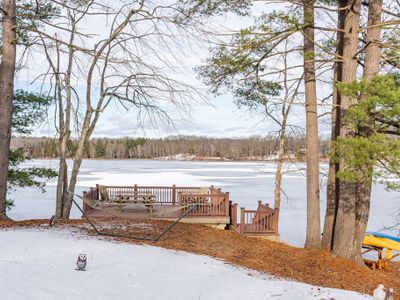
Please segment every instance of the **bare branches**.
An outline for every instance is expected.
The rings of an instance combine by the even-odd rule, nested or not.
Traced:
[[[70,192],[74,190],[80,165],[88,142],[102,114],[111,106],[116,107],[120,105],[127,111],[133,110],[138,118],[145,118],[152,122],[158,120],[162,123],[169,126],[172,122],[169,112],[173,106],[175,112],[184,111],[185,103],[200,95],[196,89],[184,82],[179,80],[177,74],[178,51],[183,48],[177,45],[190,31],[175,22],[174,16],[178,9],[173,5],[156,5],[149,1],[141,0],[130,2],[118,1],[108,5],[96,0],[72,2],[57,1],[58,17],[45,22],[29,22],[21,24],[21,28],[28,30],[35,41],[35,50],[42,51],[47,62],[47,66],[42,68],[43,72],[35,79],[50,83],[57,100],[56,127],[59,135],[60,171],[57,192],[57,216],[68,217],[71,206]],[[67,178],[66,151],[72,151],[74,164],[71,177]],[[97,28],[87,28],[89,20],[101,20],[103,29]],[[71,148],[70,138],[75,138],[78,142]]]

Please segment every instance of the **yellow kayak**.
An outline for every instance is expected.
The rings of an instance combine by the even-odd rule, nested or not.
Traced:
[[[363,240],[363,244],[367,246],[371,246],[383,248],[386,248],[385,258],[390,259],[391,259],[392,255],[392,250],[395,250],[400,251],[400,243],[390,239],[378,237],[371,235],[366,235]]]

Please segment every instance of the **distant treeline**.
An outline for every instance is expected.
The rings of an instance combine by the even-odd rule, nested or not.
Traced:
[[[246,159],[246,160],[267,158],[272,156],[278,151],[278,141],[274,136],[260,137],[238,138],[217,138],[182,136],[177,137],[157,138],[95,138],[90,141],[85,151],[85,158],[124,159],[146,159],[166,157],[173,157],[181,154],[190,155],[196,158],[207,158],[216,157],[234,160]],[[17,137],[12,139],[12,148],[24,147],[25,151],[25,155],[32,158],[53,158],[58,156],[57,140],[50,138]],[[287,142],[286,153],[295,156],[304,154],[305,144],[305,139],[302,137],[288,137]],[[321,155],[325,155],[328,148],[328,142],[321,139],[320,143]],[[71,156],[77,144],[72,139],[69,144],[69,155]]]

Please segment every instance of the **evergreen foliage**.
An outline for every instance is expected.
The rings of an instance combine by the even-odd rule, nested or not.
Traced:
[[[48,21],[55,17],[59,14],[60,10],[54,2],[47,0],[16,0],[16,30],[17,44],[29,47],[33,42],[30,36],[30,30],[40,27],[44,24],[39,21],[47,20]],[[0,39],[0,54],[2,47],[2,39]],[[0,23],[0,30],[1,28],[1,22]],[[1,20],[1,14],[0,19]]]
[[[52,98],[43,94],[39,94],[31,93],[21,90],[17,90],[14,94],[13,107],[13,113],[12,126],[13,134],[22,135],[28,135],[32,133],[34,126],[44,121],[47,114],[47,109],[52,102]]]
[[[239,15],[247,15],[251,6],[252,2],[251,0],[180,0],[180,10],[184,12],[183,16],[184,15],[191,17],[187,19],[193,19],[197,17],[203,17],[207,16],[218,15],[228,12],[233,12]]]
[[[44,120],[48,107],[52,102],[52,98],[43,95],[17,90],[14,95],[13,104],[13,110],[12,129],[14,134],[23,135],[28,135],[32,133],[34,127]],[[53,169],[37,167],[21,168],[20,164],[27,160],[24,147],[21,147],[14,150],[11,150],[9,156],[9,167],[7,180],[8,184],[7,188],[9,192],[18,188],[31,187],[37,187],[43,192],[45,192],[44,186],[45,188],[46,181],[57,176],[57,174]],[[6,205],[10,209],[13,205],[12,199],[7,199]]]
[[[275,11],[269,14],[264,14],[258,18],[253,26],[240,30],[240,32],[234,35],[229,43],[224,44],[212,49],[212,55],[204,66],[197,68],[197,71],[203,79],[206,85],[210,88],[211,92],[218,95],[226,91],[232,92],[235,98],[235,103],[240,107],[246,106],[254,110],[259,106],[266,107],[270,98],[279,96],[282,88],[278,76],[275,81],[265,78],[271,67],[269,59],[274,56],[284,36],[286,37],[297,30],[299,22],[297,15],[288,15],[283,12]]]
[[[350,84],[337,84],[338,88],[341,94],[351,96],[355,98],[365,97],[363,100],[349,108],[344,117],[344,121],[352,127],[353,134],[344,138],[339,138],[336,144],[337,150],[332,156],[339,162],[339,158],[345,161],[346,168],[338,173],[339,178],[346,181],[354,182],[360,180],[368,180],[368,171],[374,169],[375,180],[383,180],[389,188],[398,188],[400,187],[392,182],[393,176],[400,177],[400,87],[400,83],[398,75],[394,74],[385,75],[375,76],[368,84],[364,81],[357,81]]]

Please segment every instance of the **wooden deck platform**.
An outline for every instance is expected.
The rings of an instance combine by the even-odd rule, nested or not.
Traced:
[[[237,204],[230,201],[230,194],[214,187],[178,187],[174,185],[170,187],[162,186],[111,186],[95,185],[97,186],[83,193],[85,213],[90,217],[146,218],[158,219],[174,221],[182,217],[181,222],[198,223],[223,229],[230,228],[243,235],[259,237],[278,236],[278,225],[279,211],[270,208],[268,204],[263,204],[259,200],[257,210],[248,210],[241,208],[239,217]]]

